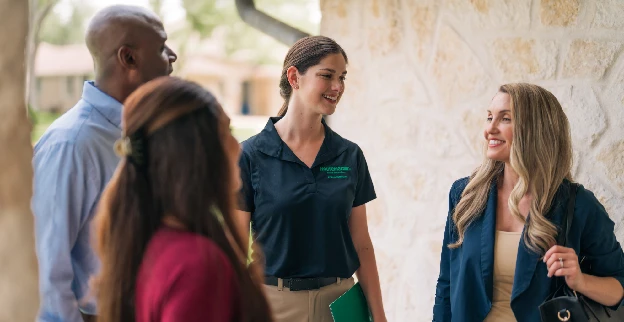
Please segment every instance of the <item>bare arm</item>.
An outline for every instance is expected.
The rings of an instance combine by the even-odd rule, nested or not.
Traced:
[[[365,204],[352,209],[352,213],[349,220],[349,227],[354,245],[360,261],[360,267],[356,272],[359,282],[367,299],[374,321],[379,322],[383,322],[387,321],[384,310],[378,272],[377,268],[375,255],[373,246],[368,229]]]
[[[624,289],[617,279],[610,277],[599,277],[587,274],[583,274],[584,278],[583,277],[584,282],[582,286],[577,290],[586,296],[606,306],[614,306],[619,304],[624,297]]]
[[[613,277],[601,277],[582,273],[577,256],[574,250],[570,248],[559,246],[554,246],[545,254],[544,261],[549,269],[549,277],[556,276],[561,276],[565,277],[566,282],[571,289],[581,293],[599,303],[608,306],[614,306],[619,304],[624,297],[624,289],[619,281]]]

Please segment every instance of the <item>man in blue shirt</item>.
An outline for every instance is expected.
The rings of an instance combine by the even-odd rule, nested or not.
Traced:
[[[122,102],[138,87],[145,82],[172,73],[172,64],[177,58],[175,53],[165,45],[167,37],[160,19],[153,13],[140,7],[124,6],[114,6],[102,10],[95,15],[87,29],[86,42],[94,62],[95,82],[85,82],[81,100],[71,109],[52,124],[35,146],[33,162],[34,172],[34,193],[31,205],[35,216],[36,236],[36,248],[39,265],[40,303],[38,321],[78,322],[91,319],[96,313],[94,294],[89,289],[89,278],[98,270],[98,260],[90,245],[91,235],[91,223],[101,193],[112,176],[119,161],[113,150],[114,142],[120,137],[121,131]]]

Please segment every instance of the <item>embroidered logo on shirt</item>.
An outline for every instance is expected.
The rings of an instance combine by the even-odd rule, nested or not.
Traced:
[[[320,167],[320,171],[326,173],[328,178],[331,179],[346,179],[347,177],[347,172],[351,170],[351,168],[346,166],[328,166],[324,167]]]

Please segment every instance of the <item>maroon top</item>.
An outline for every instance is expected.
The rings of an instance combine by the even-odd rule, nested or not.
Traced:
[[[140,267],[136,285],[136,322],[176,322],[180,321],[191,322],[198,321],[227,322],[240,320],[240,299],[239,286],[232,266],[225,254],[212,240],[194,233],[166,228],[161,228],[150,241]]]

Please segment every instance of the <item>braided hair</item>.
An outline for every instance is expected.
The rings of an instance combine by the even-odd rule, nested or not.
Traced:
[[[284,103],[277,116],[284,116],[288,109],[288,105],[292,92],[292,87],[288,80],[287,73],[288,68],[292,66],[296,67],[299,73],[303,74],[311,67],[319,64],[322,59],[331,54],[342,54],[348,64],[348,59],[346,54],[342,47],[336,43],[333,39],[323,36],[309,36],[298,40],[289,50],[285,58],[279,85],[280,89],[280,94],[284,99]]]

